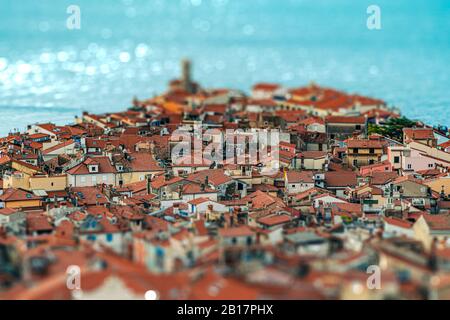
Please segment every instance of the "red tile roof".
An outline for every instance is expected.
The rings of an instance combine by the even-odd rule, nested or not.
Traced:
[[[96,148],[103,149],[106,147],[107,143],[107,141],[96,138],[86,138],[85,143],[87,148]]]
[[[429,128],[403,128],[403,132],[406,138],[408,139],[408,138],[413,140],[417,139],[419,140],[432,139],[436,138],[434,136],[433,129]]]
[[[150,153],[139,152],[135,152],[130,154],[131,158],[130,164],[131,166],[131,170],[134,172],[138,172],[159,171],[164,171],[164,169],[158,165],[156,161]]]
[[[423,214],[422,217],[424,218],[431,230],[440,231],[444,230],[446,231],[450,231],[450,215],[448,214],[440,214],[436,215],[428,214]]]
[[[324,158],[327,154],[326,152],[320,151],[303,151],[299,153],[296,156],[308,159],[319,159]]]
[[[158,189],[165,186],[172,184],[177,183],[183,180],[185,180],[184,179],[178,176],[171,177],[170,179],[166,180],[166,179],[165,175],[158,175],[160,176],[156,176],[151,182],[151,187],[155,189]]]
[[[41,133],[37,133],[29,135],[29,138],[32,139],[38,139],[42,138],[51,137],[47,134]]]
[[[213,268],[209,268],[198,280],[189,285],[189,295],[188,299],[197,300],[254,300],[258,299],[260,293],[259,289],[235,278],[225,278],[216,272]]]
[[[212,193],[216,193],[219,191],[206,187],[203,190],[201,184],[197,183],[191,183],[183,186],[182,190],[183,194],[193,194]]]
[[[29,232],[38,231],[45,231],[52,230],[53,226],[49,223],[48,218],[42,215],[29,215],[26,220],[28,233]]]
[[[6,202],[11,201],[23,201],[38,200],[42,199],[39,197],[30,192],[20,189],[16,189],[10,188],[3,191],[5,192],[0,196],[0,201]]]
[[[337,187],[352,186],[356,186],[357,184],[357,176],[355,172],[343,171],[335,172],[331,172],[331,171],[325,173],[325,178],[326,186],[329,187]]]
[[[230,182],[232,180],[229,176],[225,175],[224,170],[222,169],[211,169],[207,170],[204,170],[193,173],[189,175],[186,179],[186,180],[195,182],[202,183],[205,181],[206,177],[208,177],[208,182],[211,183],[216,186]]]
[[[345,109],[349,108],[353,106],[353,103],[349,97],[345,95],[340,95],[340,96],[325,100],[317,102],[314,107],[319,109],[330,110],[338,110],[342,108],[346,108]]]
[[[252,204],[252,208],[255,209],[261,209],[269,206],[273,206],[276,205],[280,207],[284,207],[286,206],[282,199],[270,195],[261,191],[255,191],[242,199],[240,200],[247,202],[251,202]]]
[[[252,105],[266,107],[275,107],[278,105],[277,102],[271,99],[248,99],[247,101],[247,105]]]
[[[44,150],[42,153],[45,155],[50,154],[54,151],[58,150],[59,149],[63,148],[75,143],[73,140],[68,140],[66,141],[61,143]]]
[[[398,174],[395,172],[373,172],[367,176],[371,177],[371,184],[376,185],[383,185],[398,178]]]
[[[108,200],[101,190],[100,187],[75,187],[71,189],[71,192],[77,197],[79,206],[80,205],[94,205],[98,204],[101,205],[105,204],[109,201]]]
[[[333,123],[352,124],[365,124],[366,122],[366,118],[361,116],[360,117],[342,116],[328,116],[325,118],[325,122],[328,124]]]
[[[286,173],[288,183],[312,183],[314,182],[313,178],[314,174],[312,172],[308,171],[293,171],[291,170]]]
[[[210,160],[206,158],[201,155],[186,155],[186,156],[179,158],[175,159],[172,164],[172,167],[209,167],[213,162]]]
[[[362,216],[362,211],[361,204],[355,203],[342,203],[336,202],[332,204],[332,211],[337,214],[342,213],[348,213],[353,214],[358,216]]]
[[[368,139],[348,139],[347,142],[347,147],[350,148],[369,148],[380,149],[384,147],[386,143],[382,141],[378,140]]]
[[[325,123],[323,119],[318,117],[309,117],[299,122],[299,124],[309,125],[314,124],[321,124],[321,125],[325,124]]]
[[[269,216],[258,219],[257,222],[264,225],[270,226],[274,226],[290,222],[291,221],[291,217],[287,215],[272,215],[274,216]]]
[[[450,147],[450,140],[447,141],[443,143],[439,144],[439,148],[440,147],[444,149]]]
[[[237,227],[229,228],[219,229],[219,235],[222,237],[236,237],[251,236],[255,234],[253,230],[249,229],[251,228],[247,226],[239,226],[241,227]]]
[[[9,208],[1,208],[0,211],[0,215],[3,215],[8,216],[13,214],[19,211],[17,209]]]
[[[188,202],[189,204],[196,205],[209,201],[212,201],[208,198],[202,197],[201,198],[197,198],[192,200]]]
[[[394,217],[383,217],[384,222],[398,227],[409,229],[411,229],[413,225],[414,224],[410,222],[405,220]]]
[[[105,173],[116,173],[116,169],[110,162],[109,158],[104,156],[100,156],[102,157],[88,158],[83,162],[68,170],[67,171],[68,174],[75,175],[83,175],[90,174],[89,170],[87,165],[91,163],[94,161],[99,164],[98,172],[95,172],[100,174]]]
[[[212,112],[218,114],[225,114],[225,113],[227,109],[227,105],[225,104],[208,104],[204,106],[203,111],[204,112]]]
[[[269,83],[256,83],[252,88],[252,90],[272,91],[273,91],[279,88],[280,86],[279,84]]]

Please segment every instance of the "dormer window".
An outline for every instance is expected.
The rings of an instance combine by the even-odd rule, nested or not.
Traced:
[[[89,173],[98,173],[99,171],[99,163],[93,159],[92,158],[88,158],[87,160],[86,158],[85,165],[87,166]]]
[[[90,173],[95,173],[99,171],[99,167],[98,164],[90,164],[89,166],[88,164],[88,169]]]

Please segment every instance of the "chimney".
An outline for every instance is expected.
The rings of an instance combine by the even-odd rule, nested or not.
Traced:
[[[207,188],[209,185],[209,178],[207,174],[205,177],[204,183]]]
[[[178,190],[178,195],[181,200],[182,194],[182,185],[179,185]]]
[[[0,238],[6,239],[7,238],[7,234],[5,228],[2,226],[0,226]]]
[[[324,206],[324,217],[323,217],[326,223],[327,222],[331,222],[332,220],[332,213],[331,208],[328,203],[327,205]]]
[[[401,219],[406,220],[408,219],[409,213],[408,206],[404,206],[403,201],[400,200],[401,211],[402,217],[401,215]]]
[[[150,194],[151,192],[151,175],[146,175],[146,188],[147,194]]]

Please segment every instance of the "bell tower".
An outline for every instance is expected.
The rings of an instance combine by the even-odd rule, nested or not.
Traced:
[[[191,79],[191,61],[187,59],[183,59],[181,62],[182,77],[181,78],[182,86],[185,91],[190,93],[194,93],[194,86]]]

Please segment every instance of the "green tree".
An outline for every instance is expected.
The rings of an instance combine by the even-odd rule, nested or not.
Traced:
[[[369,124],[368,131],[369,135],[372,134],[379,134],[390,138],[398,141],[402,141],[403,134],[402,132],[403,128],[408,128],[416,126],[417,122],[409,119],[405,117],[401,117],[399,118],[390,118],[384,125]]]

